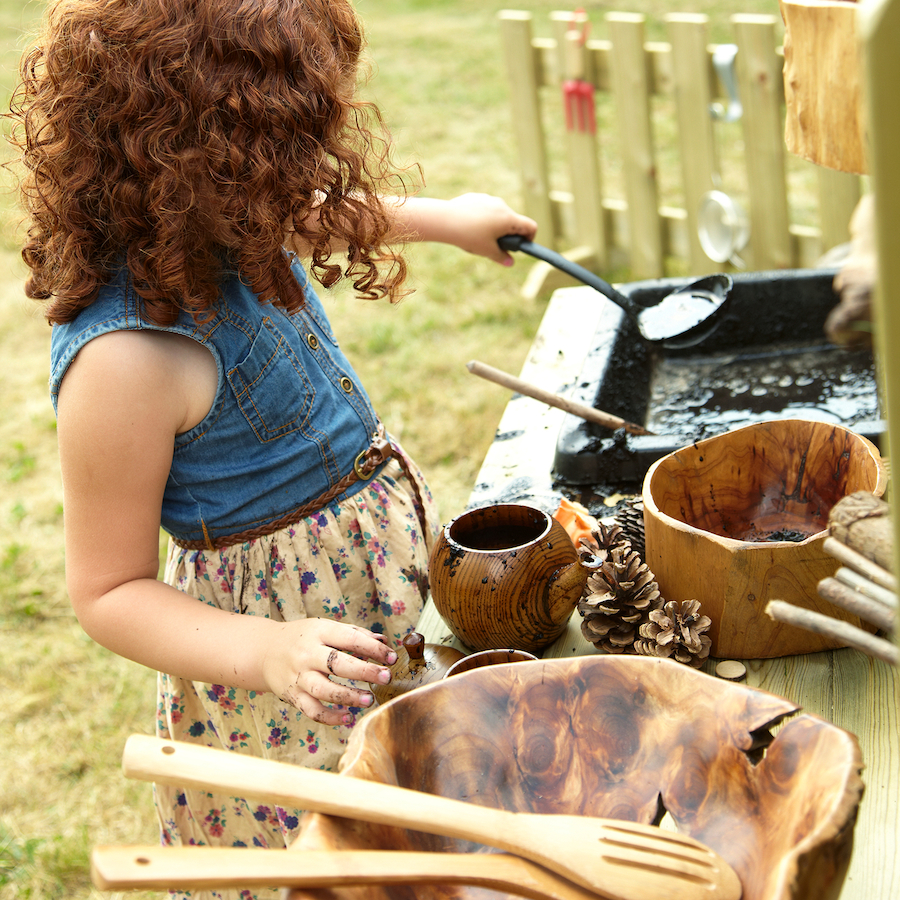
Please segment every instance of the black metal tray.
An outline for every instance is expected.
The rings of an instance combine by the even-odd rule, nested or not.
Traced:
[[[847,426],[877,443],[885,426],[879,411],[872,352],[835,346],[825,339],[823,328],[826,317],[839,300],[832,287],[835,270],[804,269],[735,274],[731,303],[716,331],[696,346],[680,351],[651,348],[640,339],[632,322],[616,307],[607,303],[591,350],[585,359],[573,398],[647,427],[655,436],[636,436],[589,423],[567,414],[557,441],[553,475],[561,484],[628,486],[639,485],[652,462],[686,444],[757,421],[789,417],[830,421]],[[620,289],[638,302],[648,306],[692,279],[659,279],[628,284]]]

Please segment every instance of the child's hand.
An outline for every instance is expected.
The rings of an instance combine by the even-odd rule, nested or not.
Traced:
[[[497,242],[500,237],[509,234],[520,235],[531,241],[537,232],[537,223],[528,217],[517,213],[500,198],[480,193],[466,193],[447,202],[449,241],[467,252],[486,257],[507,266],[513,265],[513,257],[499,248]]]
[[[318,722],[331,725],[350,724],[353,719],[345,707],[368,707],[375,701],[372,693],[333,682],[330,676],[386,685],[390,680],[389,666],[397,660],[396,653],[387,646],[383,637],[358,627],[322,619],[306,619],[283,624],[261,667],[270,691]]]
[[[417,197],[404,199],[395,205],[396,231],[399,239],[415,241],[432,241],[450,244],[471,253],[483,256],[507,266],[513,265],[513,258],[496,244],[499,238],[508,234],[520,235],[531,241],[535,235],[538,226],[533,220],[512,210],[502,199],[482,193],[467,193],[448,201]]]

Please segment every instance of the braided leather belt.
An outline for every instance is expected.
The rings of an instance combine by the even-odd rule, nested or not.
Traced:
[[[368,480],[379,467],[396,454],[380,422],[369,446],[356,457],[352,470],[322,494],[276,520],[255,528],[235,534],[214,537],[207,532],[205,523],[201,522],[205,539],[197,540],[184,540],[173,537],[173,542],[181,548],[191,550],[215,550],[256,539],[273,533],[296,523],[321,509],[358,481]],[[417,483],[413,479],[402,453],[396,453],[398,458],[415,491],[417,501],[422,505]]]

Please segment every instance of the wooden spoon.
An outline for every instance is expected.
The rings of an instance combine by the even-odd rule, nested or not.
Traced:
[[[739,879],[731,867],[708,847],[690,837],[633,822],[568,815],[519,813],[477,805],[390,785],[184,743],[133,734],[126,743],[123,760],[127,777],[196,789],[264,799],[281,806],[309,808],[327,814],[405,828],[475,842],[510,852],[538,863],[609,900],[698,900],[738,900],[742,894]]]
[[[214,847],[105,846],[93,849],[91,861],[92,882],[99,890],[168,890],[179,891],[287,887],[309,889],[343,886],[422,884],[463,884],[516,894],[534,900],[596,900],[596,894],[520,857],[507,854],[455,853],[384,851],[290,851],[269,849]]]

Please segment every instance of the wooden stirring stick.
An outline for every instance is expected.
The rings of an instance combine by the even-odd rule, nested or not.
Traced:
[[[571,400],[563,396],[545,390],[476,360],[472,360],[467,365],[467,369],[473,374],[549,405],[563,410],[586,420],[614,430],[621,428],[633,435],[650,435],[654,433],[638,425],[611,414]]]

